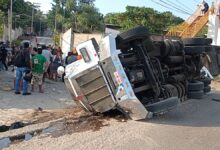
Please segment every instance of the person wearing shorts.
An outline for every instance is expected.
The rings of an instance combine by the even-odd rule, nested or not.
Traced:
[[[53,57],[53,56],[50,50],[48,49],[47,48],[45,45],[42,45],[42,54],[46,59],[48,64],[45,68],[44,72],[43,81],[44,81],[47,76],[49,79],[50,75],[50,70],[49,65],[50,67],[51,60]]]
[[[32,62],[33,66],[32,73],[33,76],[32,77],[31,83],[32,87],[32,91],[34,91],[34,85],[37,84],[39,85],[39,92],[42,93],[43,93],[42,84],[43,84],[43,80],[44,68],[47,68],[48,65],[47,60],[42,54],[42,49],[39,48],[38,50],[38,54],[36,54],[36,55],[32,57]]]

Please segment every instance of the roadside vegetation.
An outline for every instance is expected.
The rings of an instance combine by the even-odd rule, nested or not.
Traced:
[[[26,28],[31,27],[31,15],[34,10],[34,29],[35,33],[43,32],[49,27],[53,33],[60,33],[65,31],[71,27],[75,32],[83,33],[102,32],[104,31],[105,24],[112,24],[119,25],[122,31],[130,29],[136,26],[141,25],[145,26],[149,29],[151,33],[160,34],[166,33],[166,32],[170,27],[178,25],[184,21],[182,18],[176,16],[170,12],[161,12],[157,11],[152,8],[142,7],[127,6],[125,12],[115,13],[109,13],[105,15],[101,14],[97,8],[94,3],[95,0],[53,0],[51,10],[46,14],[39,10],[39,8],[31,3],[23,0],[16,0],[13,4],[13,28],[17,27]],[[10,6],[10,0],[0,0],[0,34],[2,35],[3,31],[3,27],[4,23],[7,27],[8,14],[8,10]],[[201,34],[205,34],[204,30]]]

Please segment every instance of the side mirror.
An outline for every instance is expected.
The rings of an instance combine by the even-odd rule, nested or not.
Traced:
[[[59,66],[57,70],[58,75],[61,76],[64,74],[65,70],[66,69],[62,66]]]

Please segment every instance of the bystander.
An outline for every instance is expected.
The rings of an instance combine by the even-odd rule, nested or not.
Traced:
[[[32,87],[32,91],[34,91],[34,87],[35,83],[38,83],[39,87],[39,92],[42,93],[43,93],[43,89],[42,86],[43,82],[42,82],[43,80],[44,68],[47,68],[48,64],[47,60],[46,59],[42,54],[42,49],[40,48],[38,48],[38,54],[36,54],[36,55],[32,57],[32,62],[33,66],[32,73],[33,76],[32,77],[31,83]]]
[[[45,79],[45,77],[49,77],[50,75],[50,68],[49,68],[51,61],[53,57],[52,53],[50,53],[52,52],[48,50],[44,44],[42,47],[42,55],[46,58],[47,62],[48,63],[47,68],[44,69],[43,82]]]
[[[29,43],[24,43],[23,47],[25,47],[19,51],[15,57],[14,61],[14,65],[17,67],[16,70],[16,77],[15,90],[15,94],[20,94],[20,81],[23,80],[23,86],[22,91],[23,89],[23,95],[28,95],[32,94],[28,92],[28,81],[24,80],[23,78],[25,74],[26,73],[30,72],[32,64],[30,57],[31,58],[29,47]]]

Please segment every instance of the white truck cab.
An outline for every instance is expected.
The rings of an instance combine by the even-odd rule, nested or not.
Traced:
[[[119,108],[125,110],[125,112],[129,114],[132,119],[137,120],[142,119],[146,117],[148,112],[137,98],[134,93],[131,86],[129,81],[125,73],[118,57],[120,51],[116,49],[115,41],[113,36],[109,35],[103,39],[100,47],[100,51],[97,50],[93,44],[94,43],[94,39],[82,43],[76,47],[77,53],[82,56],[82,59],[76,61],[66,66],[65,71],[65,77],[64,81],[74,100],[78,105],[82,106],[85,110],[93,112],[105,112],[110,110]]]

